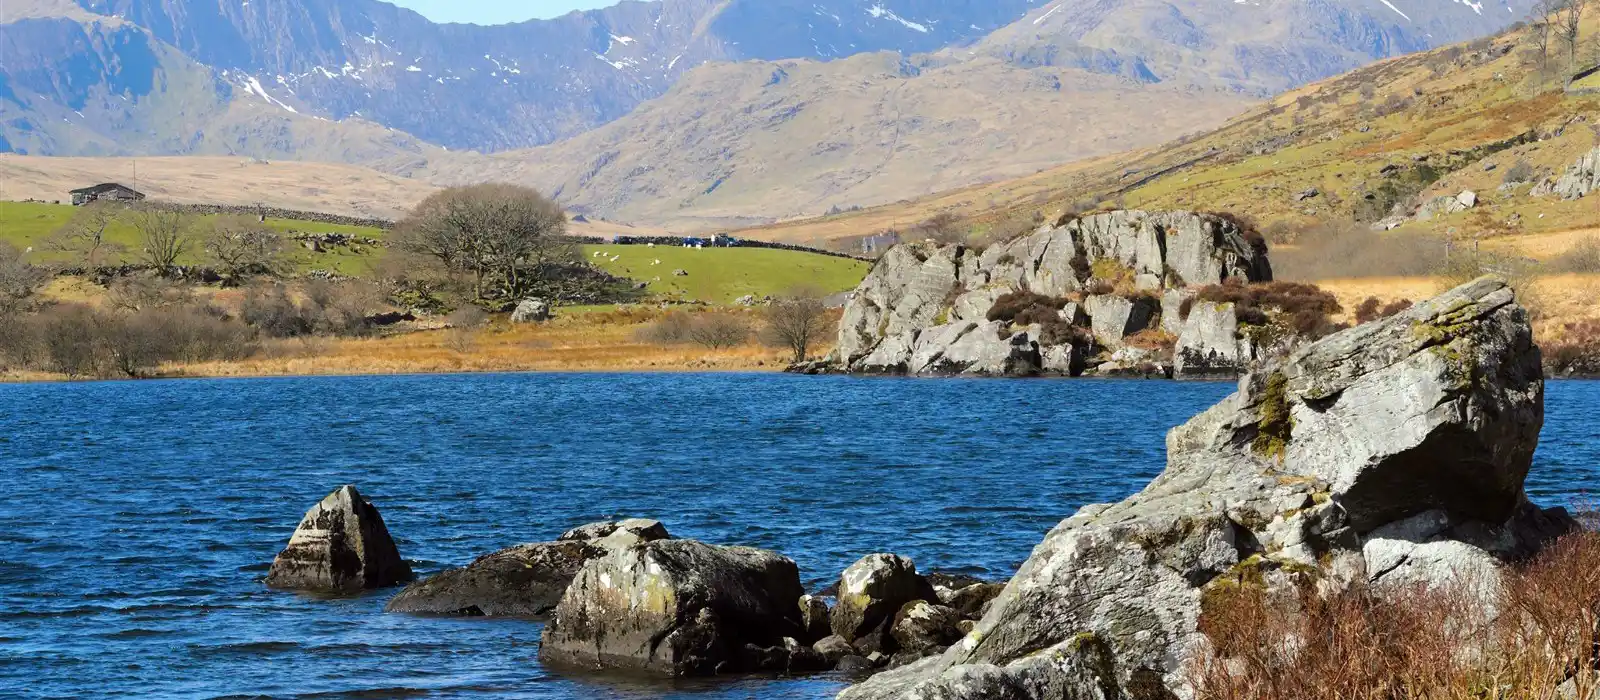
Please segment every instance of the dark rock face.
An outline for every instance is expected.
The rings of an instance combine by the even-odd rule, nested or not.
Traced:
[[[661,540],[617,550],[584,564],[562,598],[552,621],[545,629],[539,658],[548,663],[575,668],[634,670],[677,677],[743,671],[788,670],[795,659],[794,642],[803,633],[799,601],[803,593],[795,562],[771,552],[743,547],[723,547],[690,540]]]
[[[448,570],[408,586],[387,604],[386,612],[440,615],[544,617],[553,612],[565,591],[583,564],[613,550],[670,537],[664,525],[655,520],[634,519],[618,522],[592,523],[567,531],[555,542],[524,544],[482,556],[464,568]]]
[[[1390,318],[1335,334],[1241,379],[1237,393],[1168,434],[1168,468],[1141,492],[1118,504],[1087,505],[1048,534],[971,632],[940,656],[881,674],[841,695],[849,700],[917,698],[1189,697],[1181,667],[1201,637],[1198,624],[1205,590],[1226,574],[1260,581],[1268,588],[1302,585],[1306,577],[1331,590],[1354,583],[1443,585],[1462,576],[1496,576],[1501,562],[1530,553],[1574,525],[1564,511],[1536,509],[1521,493],[1543,418],[1543,382],[1525,313],[1502,282],[1485,277]]]
[[[963,636],[957,627],[962,615],[952,608],[918,600],[905,604],[896,615],[891,628],[891,634],[901,651],[917,654],[948,646]]]
[[[346,485],[335,491],[311,508],[301,521],[285,549],[275,557],[265,583],[273,588],[335,592],[348,592],[392,586],[410,580],[413,576],[409,565],[401,558],[377,508],[359,494],[354,486]]]

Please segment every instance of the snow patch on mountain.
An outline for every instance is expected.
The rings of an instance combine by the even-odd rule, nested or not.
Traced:
[[[930,31],[928,27],[922,24],[905,19],[879,4],[876,4],[866,9],[867,13],[876,19],[886,18],[899,23],[908,28],[923,33],[927,33]]]

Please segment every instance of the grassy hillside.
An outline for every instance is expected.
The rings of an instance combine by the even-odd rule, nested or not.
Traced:
[[[746,295],[765,296],[783,294],[803,285],[829,293],[851,289],[866,275],[868,264],[860,261],[795,251],[749,248],[710,248],[698,250],[661,246],[583,245],[585,259],[612,274],[648,284],[647,293],[673,299],[726,304]],[[72,217],[72,206],[46,203],[0,201],[0,240],[24,250],[31,249],[30,258],[40,262],[67,261],[68,254],[47,249],[44,241]],[[383,248],[331,248],[317,253],[294,244],[288,253],[298,271],[323,270],[359,277],[368,274]],[[267,224],[283,232],[340,233],[382,240],[387,232],[380,229],[300,220],[268,219]],[[137,248],[137,234],[129,224],[118,222],[109,230],[107,240],[132,251]],[[597,235],[603,233],[604,223],[574,224],[574,233]],[[200,252],[197,247],[181,262],[200,263]],[[685,276],[674,276],[675,269],[689,273]]]
[[[852,289],[863,279],[870,266],[866,262],[796,251],[752,248],[723,248],[689,249],[679,247],[598,245],[585,247],[585,257],[612,274],[649,283],[648,291],[677,298],[724,304],[749,294],[757,297],[781,295],[801,286],[813,287],[827,294]],[[687,272],[686,276],[674,276],[675,269]]]
[[[1423,231],[1500,237],[1600,226],[1600,207],[1588,199],[1569,202],[1529,194],[1532,182],[1501,188],[1507,173],[1522,162],[1539,178],[1559,173],[1599,141],[1600,96],[1563,92],[1564,53],[1552,47],[1548,70],[1541,75],[1530,53],[1527,28],[1493,38],[1388,60],[1285,94],[1209,132],[1156,148],[1072,165],[1013,180],[954,191],[919,200],[827,218],[771,226],[738,234],[780,240],[839,239],[907,225],[944,210],[972,219],[978,230],[1008,219],[1101,206],[1226,210],[1250,216],[1263,226],[1371,219],[1368,195],[1426,198],[1473,189],[1481,199],[1478,208],[1424,222],[1410,222],[1399,233]],[[1591,13],[1583,42],[1600,33],[1600,13]]]

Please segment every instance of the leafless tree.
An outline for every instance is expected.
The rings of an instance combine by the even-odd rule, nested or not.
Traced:
[[[1561,0],[1561,4],[1555,15],[1556,28],[1559,40],[1567,48],[1567,67],[1564,83],[1570,83],[1572,75],[1576,73],[1581,41],[1581,22],[1589,0]]]
[[[1530,11],[1529,22],[1528,41],[1533,57],[1533,63],[1537,68],[1540,83],[1545,78],[1548,68],[1550,47],[1555,38],[1555,16],[1562,8],[1562,0],[1538,0]]]
[[[38,290],[49,278],[44,271],[28,263],[18,249],[8,243],[0,242],[0,317],[10,316],[26,308]]]
[[[123,205],[102,201],[96,201],[76,208],[71,218],[44,242],[45,248],[70,253],[88,267],[97,267],[106,263],[106,257],[124,251],[124,246],[106,240],[107,231],[128,211]]]
[[[909,237],[913,240],[931,240],[941,244],[964,243],[968,239],[969,228],[961,218],[952,212],[940,212],[914,226],[909,233]]]
[[[566,237],[566,215],[557,204],[531,188],[502,184],[487,184],[445,189],[423,200],[397,228],[395,243],[404,251],[430,256],[452,270],[472,275],[475,295],[481,300],[492,287],[508,298],[519,297],[564,266],[578,263],[582,257],[576,244]]]
[[[739,346],[747,341],[751,334],[750,325],[743,319],[732,315],[717,313],[701,315],[692,321],[687,329],[688,339],[709,349],[718,350]]]
[[[203,245],[208,256],[218,267],[221,274],[231,283],[236,284],[251,274],[278,274],[284,270],[284,248],[282,235],[275,230],[251,218],[239,216],[224,216],[214,220]]]
[[[169,273],[192,247],[194,239],[194,226],[191,216],[177,209],[158,206],[144,206],[131,213],[130,221],[137,234],[141,248],[138,258],[163,274]]]
[[[827,332],[827,309],[820,292],[813,290],[798,290],[791,294],[773,301],[766,309],[763,337],[769,344],[790,349],[794,362],[802,362],[807,358],[810,348],[825,337]]]

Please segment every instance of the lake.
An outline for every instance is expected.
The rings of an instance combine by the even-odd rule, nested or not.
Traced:
[[[8,491],[0,507],[0,696],[234,697],[819,698],[838,692],[840,678],[758,679],[707,684],[637,685],[548,673],[537,661],[538,622],[418,618],[381,612],[393,590],[333,601],[268,590],[259,581],[307,508],[339,485],[353,483],[379,507],[403,554],[422,576],[515,543],[549,540],[573,525],[633,515],[661,519],[675,536],[775,549],[797,560],[809,589],[820,588],[861,555],[884,550],[912,556],[920,568],[1006,579],[1050,527],[1084,504],[1119,500],[1142,486],[1164,466],[1164,433],[1231,392],[1229,384],[1120,381],[903,380],[771,375],[583,374],[200,380],[0,386],[0,468]],[[1528,490],[1542,504],[1563,504],[1584,495],[1600,462],[1594,417],[1600,406],[1600,382],[1549,383],[1547,421]]]

